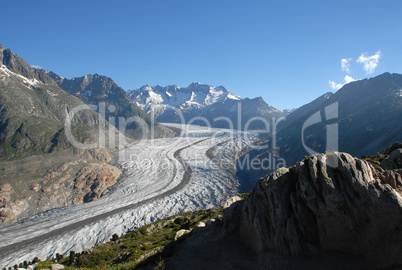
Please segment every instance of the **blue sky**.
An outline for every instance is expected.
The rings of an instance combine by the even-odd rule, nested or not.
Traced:
[[[236,1],[205,0],[201,1],[152,0],[142,1],[16,1],[1,1],[2,14],[0,20],[2,27],[0,44],[11,49],[29,63],[51,70],[64,77],[69,78],[96,73],[108,76],[126,90],[140,87],[145,84],[162,86],[174,84],[184,87],[194,81],[216,86],[222,85],[237,95],[250,98],[261,96],[269,104],[281,109],[298,107],[337,87],[349,80],[370,77],[386,72],[402,73],[402,1]],[[344,59],[344,69],[340,63]]]

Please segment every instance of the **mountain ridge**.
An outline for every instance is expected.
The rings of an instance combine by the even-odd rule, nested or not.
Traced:
[[[114,161],[109,152],[115,150],[115,146],[109,145],[110,149],[99,148],[101,139],[106,137],[106,129],[117,138],[121,134],[105,120],[102,127],[102,116],[88,107],[78,98],[61,89],[45,71],[33,68],[24,60],[10,50],[1,46],[0,51],[1,64],[0,71],[0,163],[1,170],[0,179],[0,226],[28,217],[47,210],[95,200],[108,192],[109,188],[114,185],[120,175],[121,171],[112,165],[106,164]],[[73,146],[72,138],[83,144],[93,144],[93,149],[81,149]],[[82,108],[72,116],[75,108]]]
[[[142,138],[143,133],[150,133],[148,132],[153,126],[155,129],[155,137],[174,136],[175,134],[173,131],[159,124],[155,121],[131,100],[128,96],[126,91],[120,87],[110,78],[104,75],[92,74],[87,75],[70,79],[64,78],[51,71],[47,74],[52,77],[59,87],[71,94],[77,97],[86,103],[98,106],[102,103],[105,103],[105,118],[108,119],[113,118],[115,127],[119,128],[119,124],[118,118],[128,119],[132,117],[138,117],[143,120],[148,131],[143,131],[140,123],[128,123],[126,132],[129,136],[135,139]]]
[[[257,149],[250,152],[251,157],[263,160],[270,157],[283,158],[289,166],[306,156],[313,153],[306,151],[305,145],[315,152],[322,153],[333,150],[328,148],[327,136],[333,135],[326,127],[331,126],[336,130],[333,140],[338,146],[339,151],[350,153],[355,156],[362,156],[373,152],[377,152],[388,145],[402,140],[402,75],[394,73],[385,73],[374,77],[352,82],[344,86],[335,93],[327,93],[294,111],[287,116],[285,121],[279,123],[277,133],[266,136],[262,141],[266,150]],[[257,179],[266,174],[267,170],[247,170],[248,180]],[[320,120],[312,125],[304,125],[313,118]]]
[[[64,131],[65,120],[67,116],[68,111],[80,105],[83,105],[81,101],[59,88],[55,82],[48,76],[44,70],[38,70],[33,68],[21,58],[15,54],[9,49],[1,49],[0,52],[2,63],[0,71],[1,78],[0,85],[0,93],[1,99],[0,110],[1,124],[0,135],[2,147],[1,153],[3,158],[8,155],[12,156],[18,152],[30,154],[26,149],[30,145],[34,147],[39,146],[38,152],[44,152],[52,151],[53,146],[48,143],[60,141],[63,148],[67,147],[67,143],[64,139],[61,141],[57,139]],[[90,110],[83,110],[75,115],[74,120],[86,125],[85,132],[91,137],[90,133],[95,134],[98,122],[96,114]],[[15,141],[10,149],[7,140]],[[47,145],[41,146],[36,143],[40,141]],[[39,128],[47,125],[47,129]],[[38,134],[46,134],[45,136]]]
[[[288,112],[279,110],[274,107],[268,105],[260,96],[252,99],[239,97],[235,95],[222,86],[214,86],[198,83],[192,83],[187,87],[182,88],[176,85],[171,85],[164,87],[158,85],[153,87],[146,85],[138,89],[128,91],[129,97],[149,114],[154,114],[157,120],[163,122],[181,122],[183,117],[186,123],[190,122],[202,125],[210,125],[214,127],[227,128],[236,128],[265,129],[267,124],[271,123],[272,117],[278,118],[288,114]],[[252,121],[254,117],[254,123],[247,125],[247,122]],[[256,117],[263,117],[257,121]]]

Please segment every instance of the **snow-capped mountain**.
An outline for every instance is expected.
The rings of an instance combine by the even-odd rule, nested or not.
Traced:
[[[198,83],[192,83],[186,88],[181,88],[176,85],[172,85],[164,87],[159,86],[152,86],[146,85],[138,89],[128,91],[129,97],[139,105],[139,106],[149,113],[152,109],[157,117],[163,114],[171,106],[183,111],[185,111],[204,108],[217,102],[221,102],[225,99],[242,100],[239,96],[234,95],[222,86],[216,87]]]
[[[210,125],[214,127],[228,127],[239,128],[238,124],[241,120],[241,128],[244,128],[247,121],[254,117],[262,117],[269,122],[275,117],[279,117],[287,114],[286,112],[275,109],[274,107],[268,106],[262,98],[248,99],[243,99],[239,96],[235,95],[222,86],[216,87],[199,83],[192,83],[187,88],[182,88],[176,85],[172,85],[164,87],[146,85],[138,89],[128,91],[129,96],[137,105],[156,118],[159,122],[180,122],[184,121],[204,125]],[[258,124],[254,123],[247,127],[253,129],[264,128],[262,122]],[[226,120],[221,120],[217,121],[217,117],[225,117],[230,120],[231,124]]]
[[[77,97],[87,104],[99,105],[102,101],[109,105],[113,105],[115,109],[114,112],[107,110],[105,112],[106,119],[121,117],[127,118],[137,116],[144,120],[147,124],[149,126],[152,121],[151,117],[135,104],[128,96],[125,90],[120,87],[110,78],[106,76],[95,74],[91,74],[84,76],[68,79],[62,77],[51,71],[46,73],[65,91]],[[158,137],[173,136],[173,132],[162,125],[156,123],[154,136]],[[142,133],[134,123],[127,125],[127,135],[136,138],[141,137]],[[119,121],[115,121],[116,126]]]

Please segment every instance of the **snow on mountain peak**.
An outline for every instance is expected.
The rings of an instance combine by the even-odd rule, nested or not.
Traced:
[[[142,92],[147,92],[152,91],[152,89],[149,85],[145,85],[143,86],[138,90]]]
[[[216,87],[199,83],[191,83],[188,87],[182,88],[175,86],[168,86],[164,87],[158,86],[145,86],[135,90],[129,90],[128,95],[137,105],[155,118],[158,122],[170,123],[184,120],[185,122],[194,120],[203,122],[208,121],[217,127],[233,128],[236,124],[241,128],[261,129],[266,127],[266,123],[260,120],[258,123],[252,117],[259,116],[268,121],[272,121],[272,117],[280,117],[288,113],[281,111],[269,106],[260,98],[249,99],[247,98],[243,99],[239,96],[234,95],[223,86]],[[249,120],[254,121],[252,125],[245,126],[244,123],[248,123]],[[237,121],[239,112],[241,115],[242,122]],[[227,121],[222,121],[223,117]],[[228,124],[232,120],[232,125]]]
[[[39,84],[43,83],[36,79],[28,79],[28,78],[23,76],[8,69],[5,65],[1,65],[0,70],[1,71],[3,75],[0,75],[0,79],[3,81],[5,81],[7,77],[9,77],[14,76],[14,77],[19,79],[23,84],[29,88],[31,86],[36,86]]]
[[[228,99],[236,100],[240,100],[243,99],[239,96],[233,95],[230,91],[227,96]]]
[[[198,82],[196,83],[191,83],[187,88],[181,88],[176,85],[171,85],[164,87],[158,85],[154,86],[145,85],[138,89],[128,91],[130,97],[141,107],[149,110],[152,109],[160,111],[162,106],[165,108],[171,106],[179,108],[184,108],[191,109],[192,107],[197,108],[202,108],[227,99],[236,100],[241,100],[241,98],[232,94],[232,93],[222,86],[215,87]]]

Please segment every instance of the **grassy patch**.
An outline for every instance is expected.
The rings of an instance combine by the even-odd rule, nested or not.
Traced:
[[[175,241],[174,238],[175,234],[181,229],[192,230],[200,223],[210,219],[222,217],[222,208],[218,209],[204,210],[179,214],[133,230],[120,237],[114,236],[112,240],[104,244],[96,246],[83,252],[75,254],[75,258],[72,263],[70,257],[64,257],[57,262],[53,259],[39,263],[39,269],[51,268],[51,263],[59,263],[65,265],[67,269],[135,269],[137,266],[152,263],[159,267],[158,269],[163,269],[163,258],[171,257],[175,253],[176,243],[182,241],[185,236]]]

